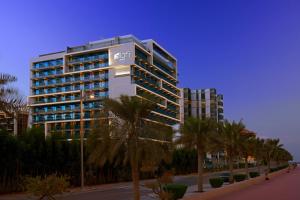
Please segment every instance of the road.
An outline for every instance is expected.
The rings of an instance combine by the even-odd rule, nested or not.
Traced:
[[[120,199],[125,200],[129,200],[133,199],[132,184],[131,182],[127,182],[123,183],[109,184],[87,187],[85,191],[81,191],[78,189],[70,193],[67,193],[61,197],[57,197],[57,200],[80,200],[84,199],[85,200],[97,200],[101,199],[110,200],[118,200]],[[174,177],[174,183],[180,183],[185,184],[189,186],[197,185],[197,178],[196,174],[189,175],[179,176]],[[145,181],[141,181],[141,195],[143,200],[153,200],[152,192],[150,189],[143,187],[144,183],[148,181],[143,180]],[[25,200],[34,199],[29,197],[22,194],[18,195],[10,195],[0,196],[0,200]],[[209,178],[217,176],[221,172],[215,172],[211,173],[204,174],[203,179],[204,185],[209,185]],[[245,169],[238,169],[234,172],[243,171]]]
[[[266,182],[261,183],[239,191],[223,196],[219,198],[213,200],[263,200],[300,200],[300,192],[299,188],[300,184],[300,167],[298,166],[295,170],[291,170],[290,173],[287,173],[274,178]]]
[[[131,182],[130,182],[118,185],[114,185],[114,184],[110,187],[103,189],[86,192],[73,193],[63,197],[62,199],[65,200],[80,200],[84,199],[93,200],[99,200],[99,198],[107,200],[120,200],[118,199],[127,200],[133,200],[132,186]],[[197,176],[194,174],[191,175],[179,176],[174,177],[174,182],[176,183],[180,183],[185,184],[189,186],[192,186],[197,184]],[[147,188],[143,187],[144,183],[148,181],[141,181],[141,195],[143,200],[153,200],[153,198],[152,191]],[[210,184],[209,183],[209,179],[217,176],[221,173],[220,172],[216,172],[214,173],[208,173],[203,176],[203,181],[204,185]],[[234,171],[236,172],[243,171],[246,169],[238,169]]]

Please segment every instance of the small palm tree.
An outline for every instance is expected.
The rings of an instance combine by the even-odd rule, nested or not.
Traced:
[[[281,147],[280,147],[275,151],[273,159],[277,162],[277,167],[283,163],[285,163],[291,160],[293,160],[293,158],[291,154],[285,149]]]
[[[170,152],[172,137],[172,128],[157,123],[149,122],[147,119],[155,105],[150,101],[136,97],[131,97],[123,95],[119,100],[110,99],[106,99],[104,103],[104,108],[111,113],[111,117],[109,121],[104,122],[100,127],[95,134],[92,134],[89,140],[91,145],[92,150],[90,158],[91,162],[99,160],[103,166],[107,160],[112,161],[121,162],[124,164],[129,163],[131,167],[131,172],[133,184],[134,198],[136,200],[140,200],[139,179],[139,174],[140,170],[154,170],[158,163],[163,160],[170,161]],[[123,159],[118,156],[121,151],[124,155]]]
[[[208,150],[210,143],[210,139],[214,133],[216,133],[217,129],[217,125],[214,119],[200,119],[191,117],[186,120],[184,124],[181,128],[181,135],[178,141],[178,143],[180,143],[189,148],[196,148],[197,150],[198,168],[198,192],[202,192],[203,190],[203,165],[205,152]]]
[[[232,123],[226,120],[221,124],[218,132],[219,134],[218,139],[217,137],[220,146],[224,150],[228,161],[230,173],[230,183],[233,183],[233,161],[238,157],[240,153],[239,151],[241,147],[242,143],[242,137],[241,133],[244,129],[245,127],[243,123],[241,121],[237,123],[237,122],[233,121]]]

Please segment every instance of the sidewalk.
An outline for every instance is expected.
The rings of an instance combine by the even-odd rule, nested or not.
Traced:
[[[299,188],[300,182],[300,169],[299,167],[293,170],[290,170],[290,173],[287,173],[287,169],[285,169],[269,174],[270,180],[266,181],[264,175],[255,178],[240,182],[232,184],[224,185],[223,187],[214,189],[209,189],[205,192],[201,193],[187,193],[184,198],[186,200],[196,200],[200,199],[205,200],[300,200],[300,192]]]
[[[219,198],[213,199],[216,200],[259,200],[300,200],[300,167],[298,166],[295,170],[291,170],[290,173],[285,173],[279,176],[269,180],[242,190],[235,192],[231,194],[225,195]]]

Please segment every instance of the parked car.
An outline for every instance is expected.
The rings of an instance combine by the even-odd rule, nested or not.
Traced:
[[[225,173],[221,173],[220,172],[219,177],[223,179],[223,182],[229,182],[230,174],[229,172],[223,172]]]

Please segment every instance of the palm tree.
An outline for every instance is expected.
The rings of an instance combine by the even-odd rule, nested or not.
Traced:
[[[229,166],[230,176],[230,183],[233,183],[233,162],[239,155],[239,151],[241,147],[242,143],[242,137],[241,133],[244,129],[245,127],[243,123],[241,121],[237,123],[237,122],[233,121],[232,123],[226,120],[221,125],[219,129],[219,134],[218,138],[217,138],[222,149],[224,149],[228,162]]]
[[[129,163],[131,168],[131,174],[133,183],[134,199],[139,200],[140,198],[139,181],[139,174],[140,170],[154,170],[156,165],[162,160],[168,160],[172,138],[172,128],[159,124],[151,122],[147,119],[155,105],[155,104],[148,100],[137,97],[132,97],[122,95],[119,100],[107,99],[104,102],[104,108],[111,113],[111,117],[109,121],[100,126],[100,131],[91,136],[91,143],[95,143],[90,147],[95,149],[91,152],[90,161],[94,161],[99,158],[102,165],[108,160],[112,161],[116,159],[124,164]],[[122,159],[117,155],[122,151],[125,157]]]
[[[7,114],[13,116],[11,115],[15,112],[21,111],[20,110],[25,108],[26,104],[24,103],[24,99],[20,96],[17,90],[9,85],[9,84],[14,82],[18,79],[14,76],[7,74],[0,73],[0,111],[4,112]]]
[[[253,154],[253,148],[255,136],[255,133],[250,131],[246,129],[245,129],[240,133],[241,135],[240,153],[243,158],[245,162],[245,168],[247,179],[249,176],[248,159],[251,154]]]
[[[264,139],[262,139],[258,137],[257,137],[252,140],[251,148],[251,152],[254,157],[256,161],[257,170],[260,174],[261,169],[260,171],[260,165],[262,164],[263,158]]]
[[[270,169],[271,161],[274,160],[275,154],[277,150],[283,146],[284,145],[280,144],[280,140],[278,139],[266,139],[264,143],[263,154],[264,152],[264,159],[266,160],[267,164],[267,168],[266,179],[270,179],[268,177],[269,172],[270,174]]]
[[[293,158],[291,154],[285,149],[281,147],[280,147],[274,152],[274,156],[273,158],[277,163],[277,167],[283,163],[285,163],[291,160],[293,160]]]
[[[203,165],[205,152],[207,151],[210,143],[210,139],[213,133],[216,133],[217,129],[216,123],[215,120],[207,118],[208,119],[200,119],[191,117],[187,119],[181,128],[181,135],[178,141],[178,143],[180,143],[189,148],[196,148],[197,150],[198,168],[198,192],[202,192],[203,190]]]

